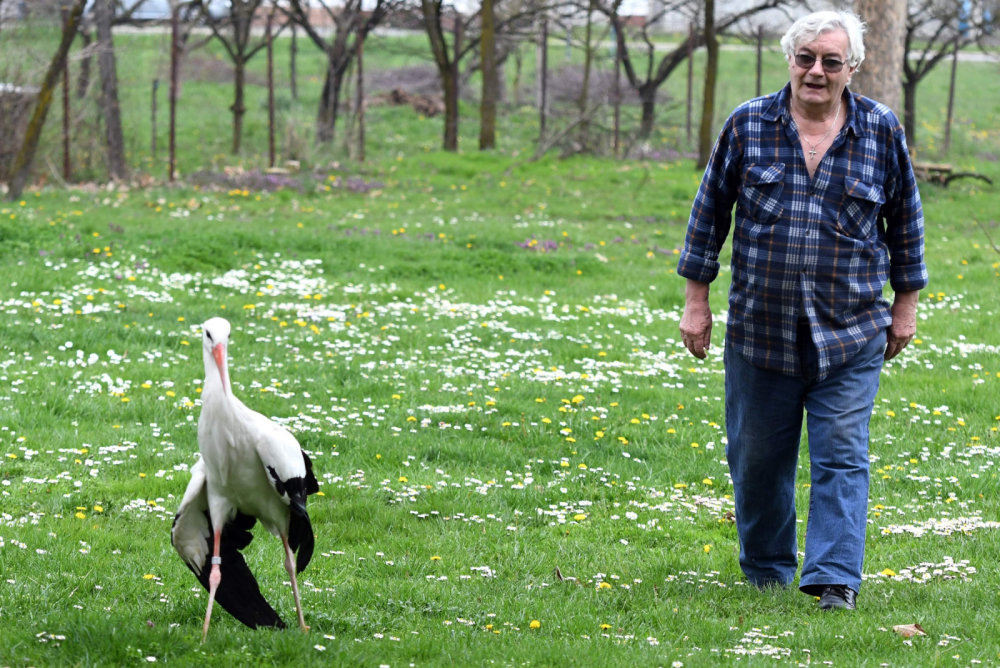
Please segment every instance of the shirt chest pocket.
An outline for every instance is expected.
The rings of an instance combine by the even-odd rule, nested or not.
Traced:
[[[749,165],[743,176],[743,183],[738,202],[739,206],[747,217],[758,224],[772,224],[782,216],[784,208],[783,198],[785,165],[781,163],[757,165]]]
[[[842,200],[840,212],[838,218],[838,225],[842,234],[858,239],[867,240],[874,234],[882,206],[885,202],[885,194],[881,185],[867,183],[854,177],[847,177],[844,182],[845,194]]]

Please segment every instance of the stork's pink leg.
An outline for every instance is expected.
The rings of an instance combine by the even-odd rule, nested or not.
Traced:
[[[214,534],[214,539],[213,556],[211,560],[211,571],[209,577],[209,597],[203,629],[202,644],[206,640],[209,627],[214,602],[217,589],[221,581],[221,571],[220,567],[221,561],[220,552],[221,532],[217,530]]]
[[[285,551],[285,567],[290,577],[295,601],[298,620],[300,627],[303,632],[307,632],[309,628],[304,621],[304,617],[301,605],[294,560],[294,554],[288,542],[287,537],[282,536],[283,543]]]

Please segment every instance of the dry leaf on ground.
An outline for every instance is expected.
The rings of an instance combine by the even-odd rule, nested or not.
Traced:
[[[926,633],[919,623],[912,623],[914,624],[899,625],[893,626],[893,630],[904,638],[908,638],[919,635],[927,635]]]

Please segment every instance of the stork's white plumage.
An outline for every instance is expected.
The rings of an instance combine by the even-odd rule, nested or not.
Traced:
[[[304,620],[296,575],[308,565],[314,549],[314,537],[306,507],[307,495],[319,491],[310,460],[292,434],[263,415],[246,407],[233,393],[229,380],[227,353],[231,328],[226,319],[215,317],[203,323],[203,352],[205,372],[198,436],[201,459],[192,467],[190,480],[172,526],[172,544],[209,593],[202,638],[206,639],[215,599],[238,620],[251,627],[286,626],[262,594],[240,551],[252,541],[251,529],[258,519],[269,532],[282,538],[285,555],[284,564],[291,580],[300,629],[308,630]]]

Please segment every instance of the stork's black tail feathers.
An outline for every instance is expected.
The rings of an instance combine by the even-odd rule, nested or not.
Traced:
[[[302,454],[306,468],[306,476],[302,479],[297,478],[292,481],[286,482],[286,488],[290,497],[290,508],[289,545],[296,554],[296,572],[302,572],[310,562],[314,550],[315,542],[310,519],[306,508],[307,496],[319,492],[318,482],[313,472],[311,460],[303,450]]]
[[[256,522],[255,517],[238,513],[234,519],[225,525],[222,533],[220,549],[222,562],[220,566],[222,578],[214,599],[236,619],[251,628],[264,627],[286,628],[285,624],[260,592],[259,586],[240,551],[252,541],[251,529]],[[195,573],[200,583],[208,590],[211,564],[212,539],[210,535],[206,540],[208,544],[208,554],[199,574]]]

